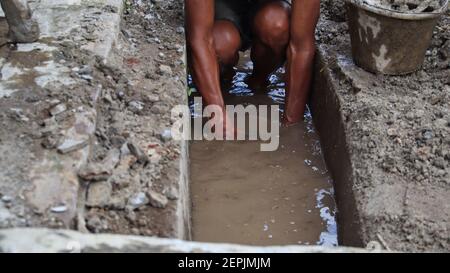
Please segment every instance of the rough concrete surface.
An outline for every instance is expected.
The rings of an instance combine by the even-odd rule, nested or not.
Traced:
[[[450,112],[449,87],[450,63],[449,55],[450,31],[450,17],[448,12],[438,23],[422,69],[407,76],[385,76],[368,73],[353,64],[349,47],[350,42],[342,1],[323,1],[323,13],[317,32],[319,43],[313,104],[317,123],[328,164],[335,177],[341,229],[341,242],[347,245],[363,245],[372,240],[382,241],[390,249],[402,251],[450,251]]]
[[[4,205],[11,213],[9,218],[0,223],[1,227],[23,226],[75,227],[76,221],[79,187],[77,171],[88,159],[90,152],[90,143],[96,129],[97,112],[95,106],[102,87],[98,84],[93,84],[89,69],[88,60],[95,60],[95,53],[78,48],[86,41],[83,37],[87,32],[88,26],[96,22],[89,14],[100,11],[103,6],[95,5],[75,7],[68,2],[60,1],[58,6],[52,6],[53,1],[33,1],[31,5],[35,15],[45,10],[47,20],[52,23],[62,19],[62,15],[54,10],[63,9],[67,18],[76,17],[80,23],[74,26],[71,32],[61,36],[56,27],[50,31],[43,31],[39,41],[29,44],[5,45],[0,48],[1,69],[0,100],[2,128],[0,132],[1,146],[1,176],[0,191],[2,198],[8,200]],[[0,29],[1,36],[6,36],[8,26],[2,17]],[[121,11],[121,3],[117,1],[116,13]],[[38,20],[41,29],[45,30],[45,22]],[[97,43],[110,43],[110,41],[99,39]],[[117,26],[121,20],[116,20]]]
[[[91,161],[103,161],[112,149],[120,149],[120,159],[117,167],[102,181],[90,181],[87,193],[88,207],[86,213],[87,227],[91,232],[128,234],[165,237],[190,238],[190,205],[188,189],[188,166],[187,143],[173,140],[171,134],[172,123],[171,110],[175,105],[187,105],[185,68],[184,61],[184,33],[176,30],[183,26],[182,1],[167,1],[154,3],[138,2],[126,8],[121,35],[107,65],[97,67],[105,74],[104,89],[99,106],[99,122],[96,134],[97,138]]]
[[[187,162],[187,143],[173,141],[167,131],[171,126],[170,109],[177,104],[186,104],[184,65],[184,46],[183,33],[175,30],[182,25],[181,1],[131,4],[126,6],[122,0],[110,0],[96,1],[43,0],[29,2],[41,30],[40,41],[29,44],[5,45],[0,48],[0,100],[2,128],[0,132],[1,167],[0,194],[1,200],[0,227],[44,227],[77,229],[83,232],[104,232],[168,237],[189,238],[189,204]],[[6,37],[8,28],[4,18],[0,18],[0,36]],[[167,67],[162,74],[161,67]]]

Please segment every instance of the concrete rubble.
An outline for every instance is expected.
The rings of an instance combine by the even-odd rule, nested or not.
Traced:
[[[162,12],[161,7],[150,4],[127,9],[121,0],[86,1],[82,0],[42,0],[29,2],[31,9],[40,29],[39,41],[27,44],[7,45],[0,48],[0,102],[3,129],[0,133],[0,141],[2,178],[0,182],[1,228],[22,227],[40,227],[74,229],[82,232],[132,234],[184,238],[190,237],[187,186],[187,143],[172,141],[164,130],[170,127],[170,108],[177,104],[185,104],[183,68],[183,37],[170,35],[170,28],[158,39],[151,30],[163,23],[159,15],[148,21],[147,29],[138,30],[142,36],[137,39],[132,31],[124,35],[121,25],[136,24],[127,20],[134,17],[144,21],[142,13],[155,14]],[[8,25],[0,17],[0,37],[7,37]],[[159,62],[155,67],[163,67],[165,72],[161,77],[158,71],[150,71],[148,64]],[[140,54],[149,62],[141,63],[135,56]],[[164,94],[165,88],[176,95]],[[178,69],[170,67],[177,60]],[[139,12],[138,17],[129,13]],[[182,25],[180,20],[174,29]],[[136,86],[141,81],[145,86]],[[161,56],[166,60],[155,60]],[[121,20],[124,12],[126,21]]]

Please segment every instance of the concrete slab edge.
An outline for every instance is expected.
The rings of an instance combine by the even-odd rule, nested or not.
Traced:
[[[318,246],[284,246],[262,247],[255,247],[239,245],[190,242],[174,239],[165,239],[150,237],[127,236],[104,234],[100,235],[84,234],[78,232],[66,230],[34,229],[9,229],[0,231],[0,253],[59,253],[63,252],[84,253],[103,253],[120,252],[143,253],[225,253],[229,252],[236,253],[367,253],[372,251],[364,249],[342,247],[334,248],[329,248]]]

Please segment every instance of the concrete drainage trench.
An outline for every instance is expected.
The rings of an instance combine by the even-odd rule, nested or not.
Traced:
[[[336,208],[334,197],[333,181],[328,171],[322,155],[320,142],[309,111],[305,115],[304,123],[287,128],[280,128],[279,148],[272,152],[260,152],[260,141],[193,141],[190,146],[192,215],[193,240],[204,242],[231,243],[262,246],[279,245],[319,245],[331,247],[338,245],[337,235]],[[267,93],[253,93],[243,81],[251,72],[252,64],[249,58],[249,52],[243,53],[231,86],[224,95],[227,105],[279,105],[282,112],[284,100],[285,85],[283,79],[284,69],[280,68],[270,79],[270,85]],[[191,80],[192,97],[199,96]],[[191,110],[195,107],[191,99]]]
[[[62,1],[62,6],[54,7],[51,0],[43,0],[32,4],[46,38],[32,44],[0,47],[2,127],[0,131],[1,168],[4,174],[0,186],[0,252],[67,252],[75,240],[80,248],[74,251],[98,252],[363,252],[372,250],[346,248],[341,246],[371,247],[376,251],[448,251],[449,150],[447,141],[450,127],[448,100],[448,12],[438,24],[423,69],[410,75],[399,77],[373,75],[359,68],[352,62],[343,1],[322,0],[322,12],[317,31],[317,53],[309,111],[301,125],[281,130],[280,146],[276,152],[260,152],[260,142],[176,141],[169,132],[173,124],[171,108],[187,105],[186,87],[183,1],[132,1],[127,7],[122,0],[108,0],[109,5],[88,5],[83,1]],[[268,93],[253,94],[243,82],[251,67],[248,56],[243,56],[232,86],[224,93],[228,105],[283,105],[284,86],[281,69],[272,77]],[[47,29],[46,20],[59,23]]]

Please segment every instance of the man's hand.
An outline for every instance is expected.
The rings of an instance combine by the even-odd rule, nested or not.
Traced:
[[[214,0],[185,0],[186,20],[186,26],[187,42],[189,54],[189,61],[193,78],[195,83],[207,105],[215,105],[220,107],[224,114],[225,112],[225,105],[222,94],[220,84],[220,78],[219,65],[216,54],[214,44],[213,30],[214,26]],[[220,123],[223,128],[224,135],[229,136],[235,136],[234,128],[229,128],[226,118]]]

